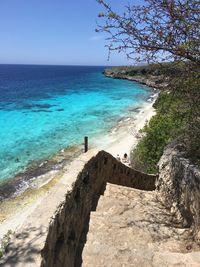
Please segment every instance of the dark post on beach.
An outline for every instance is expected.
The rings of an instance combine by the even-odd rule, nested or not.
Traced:
[[[84,138],[84,152],[86,153],[88,150],[88,137],[86,135]]]

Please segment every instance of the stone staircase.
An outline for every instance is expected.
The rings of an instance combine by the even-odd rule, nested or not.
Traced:
[[[0,267],[80,267],[82,262],[82,267],[121,267],[125,266],[144,267],[187,267],[195,267],[200,266],[200,247],[193,241],[190,228],[183,229],[170,212],[160,202],[162,191],[155,191],[155,184],[156,176],[148,175],[129,168],[118,161],[111,155],[104,151],[96,152],[91,150],[89,155],[84,154],[69,165],[68,170],[54,187],[40,201],[29,215],[8,246],[6,255],[0,261]]]
[[[200,255],[199,248],[189,237],[189,230],[175,226],[174,218],[162,205],[158,200],[159,198],[158,192],[154,191],[144,191],[107,183],[106,190],[100,199],[96,211],[91,212],[90,218],[89,229],[87,236],[87,240],[82,253],[82,267],[113,267],[124,266],[147,267],[151,266],[156,267],[175,266],[186,267],[200,266]]]

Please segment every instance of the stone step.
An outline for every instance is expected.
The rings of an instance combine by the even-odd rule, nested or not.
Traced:
[[[156,196],[156,192],[148,192],[111,184],[107,184],[106,190],[103,196],[99,200],[96,212],[91,213],[89,229],[87,236],[87,240],[82,254],[83,260],[82,266],[86,267],[93,266],[98,267],[107,266],[139,266],[144,267],[153,266],[157,267],[164,266],[200,266],[200,253],[195,251],[196,247],[192,242],[188,241],[187,236],[188,233],[186,229],[179,229],[172,226],[171,221],[171,216],[157,200]],[[189,254],[188,248],[195,250]]]

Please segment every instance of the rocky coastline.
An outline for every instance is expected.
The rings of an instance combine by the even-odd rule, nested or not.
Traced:
[[[169,84],[169,80],[166,76],[165,78],[164,75],[155,73],[151,74],[145,74],[137,72],[136,72],[133,74],[128,70],[121,68],[112,68],[110,69],[105,69],[103,72],[103,74],[107,77],[117,79],[125,79],[131,81],[138,82],[147,86],[157,89],[166,89]]]

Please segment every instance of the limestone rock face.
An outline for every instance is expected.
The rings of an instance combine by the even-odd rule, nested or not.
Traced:
[[[169,83],[163,75],[145,75],[139,74],[131,75],[127,72],[124,70],[119,70],[112,68],[114,69],[107,69],[102,73],[107,77],[109,77],[117,79],[124,79],[141,83],[142,84],[158,89],[166,89]]]
[[[183,227],[191,227],[193,234],[194,238],[198,241],[200,241],[200,233],[199,235],[200,223],[199,219],[200,217],[200,171],[198,168],[191,164],[189,160],[184,158],[181,145],[173,143],[167,147],[165,151],[158,164],[159,168],[159,177],[156,183],[157,190],[160,192],[161,199],[163,204],[176,216],[182,224]]]

